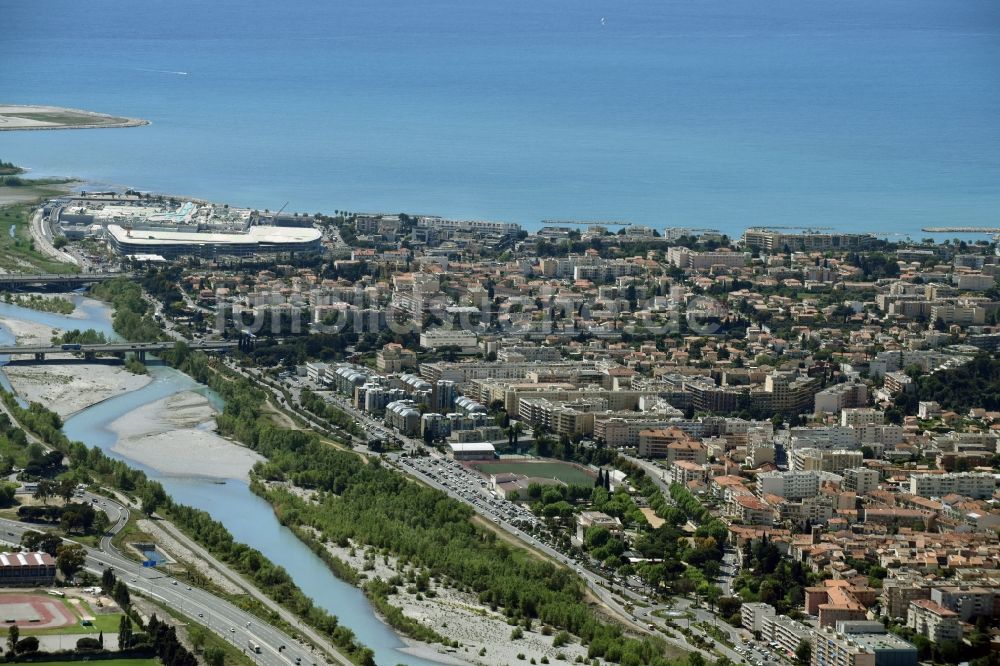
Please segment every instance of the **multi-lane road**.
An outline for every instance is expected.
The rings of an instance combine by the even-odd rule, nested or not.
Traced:
[[[139,563],[122,555],[112,544],[113,536],[128,523],[130,513],[128,508],[109,499],[88,493],[81,499],[91,501],[106,513],[114,526],[101,539],[99,548],[87,548],[85,569],[98,575],[109,568],[132,590],[161,603],[209,629],[233,644],[259,664],[269,666],[312,665],[326,661],[323,657],[279,629],[262,621],[257,617],[202,589],[189,585],[153,568],[144,567]],[[15,545],[19,544],[24,532],[40,530],[38,526],[0,518],[0,539]],[[260,652],[254,652],[252,645],[259,646]]]
[[[322,653],[315,652],[311,646],[294,639],[283,631],[205,590],[184,583],[122,555],[113,545],[113,538],[129,521],[130,509],[117,501],[90,493],[83,493],[77,499],[94,505],[106,514],[112,526],[101,539],[98,548],[88,548],[85,569],[99,575],[109,567],[131,588],[187,616],[235,645],[262,666],[316,666],[322,662],[335,662],[345,666],[351,666],[351,662],[308,627],[302,626],[302,632],[325,649]],[[0,540],[18,546],[25,532],[43,530],[40,526],[0,518]],[[296,621],[288,611],[281,609],[279,613],[286,622]],[[48,447],[26,430],[28,442]],[[14,416],[0,401],[0,411],[5,413],[16,423]],[[255,652],[251,645],[259,646],[260,652]]]
[[[616,585],[600,572],[596,572],[525,529],[538,521],[532,514],[517,505],[483,490],[479,482],[482,477],[466,468],[443,457],[434,450],[428,450],[429,456],[404,457],[397,453],[377,454],[397,469],[471,507],[483,518],[553,561],[575,570],[590,591],[617,617],[635,630],[643,633],[665,628],[667,621],[663,616],[675,606],[657,603],[634,587]],[[281,386],[262,372],[238,366],[234,360],[225,359],[230,369],[273,390],[282,406],[294,412],[310,426],[320,430],[329,430],[298,405],[301,389],[305,387],[299,379]],[[393,431],[369,415],[356,409],[340,396],[334,394],[330,396],[334,404],[353,418],[369,436],[399,443],[408,454],[414,452],[425,443]],[[696,627],[691,627],[694,633],[702,634],[722,654],[739,663],[740,656]],[[718,623],[718,618],[705,609],[691,609],[697,620]],[[686,640],[657,634],[677,647],[687,650],[697,649]],[[293,404],[285,403],[281,390],[289,391]],[[658,472],[654,477],[661,483]],[[711,659],[715,655],[703,653]],[[363,446],[358,451],[367,452]]]

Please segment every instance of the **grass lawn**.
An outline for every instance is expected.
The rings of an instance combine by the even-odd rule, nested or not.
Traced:
[[[81,625],[81,620],[77,607],[65,598],[60,598],[64,605],[77,620],[75,624],[63,627],[47,629],[41,629],[21,628],[21,635],[28,636],[78,634],[85,634],[102,632],[106,634],[117,634],[122,614],[118,613],[110,614],[96,614],[86,601],[81,601],[81,606],[87,613],[95,618],[89,626]],[[138,627],[133,623],[133,631],[139,631]]]
[[[577,466],[557,461],[504,461],[475,463],[471,466],[485,474],[512,473],[542,478],[555,478],[569,485],[593,485],[595,477]]]

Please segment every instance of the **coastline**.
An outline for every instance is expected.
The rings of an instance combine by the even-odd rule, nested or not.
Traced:
[[[148,120],[114,115],[81,109],[43,105],[0,104],[0,131],[24,131],[47,130],[115,128],[135,127],[153,124]],[[71,114],[91,118],[94,122],[69,123],[54,121],[20,118],[17,112],[29,114]],[[7,120],[6,116],[11,116],[11,120]]]

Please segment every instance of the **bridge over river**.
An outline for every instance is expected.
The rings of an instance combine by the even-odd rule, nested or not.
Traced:
[[[22,274],[10,273],[0,274],[0,290],[6,290],[22,287],[37,287],[46,286],[66,288],[73,288],[95,283],[108,281],[120,277],[132,277],[132,273],[122,272],[103,272],[99,273],[70,273]]]
[[[22,345],[0,346],[0,355],[25,355],[32,356],[37,361],[44,361],[47,355],[63,355],[82,354],[86,358],[92,358],[98,354],[108,354],[122,356],[127,353],[134,353],[141,361],[145,360],[146,354],[169,350],[175,348],[176,342],[158,342],[136,343],[125,342],[119,343],[82,344],[73,343],[57,345]],[[240,347],[240,341],[196,341],[188,344],[191,350],[223,352]]]

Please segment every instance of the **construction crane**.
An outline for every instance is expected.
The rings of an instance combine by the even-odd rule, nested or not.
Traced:
[[[286,201],[276,213],[270,214],[268,210],[265,209],[264,214],[270,217],[272,226],[276,221],[278,217],[288,205],[290,202]],[[255,210],[256,216],[251,216],[249,223],[252,227],[255,223],[259,226],[268,226],[260,223],[261,214]]]
[[[271,216],[272,223],[276,222],[277,219],[286,207],[287,207],[289,203],[287,200],[278,211]]]

